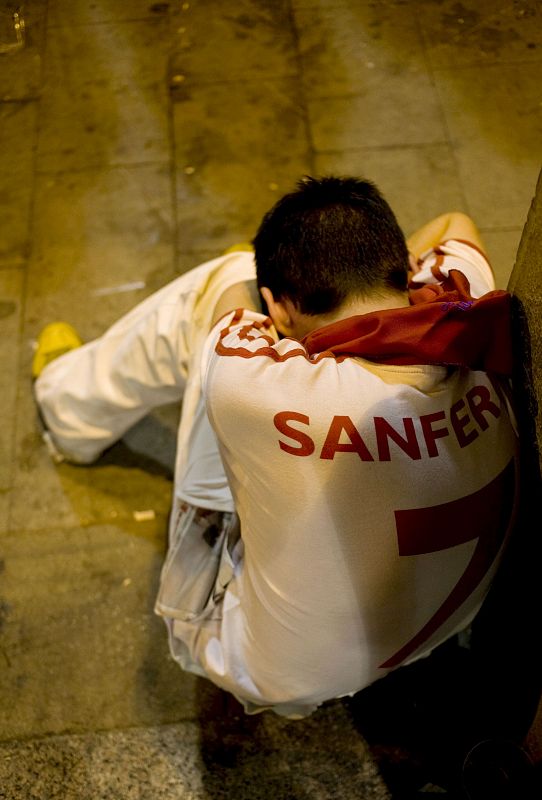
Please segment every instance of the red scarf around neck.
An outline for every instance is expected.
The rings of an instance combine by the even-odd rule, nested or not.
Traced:
[[[418,286],[411,282],[410,295],[410,306],[373,312],[348,318],[311,332],[302,342],[310,355],[326,351],[338,355],[358,356],[380,363],[400,365],[427,364],[464,367],[510,376],[512,371],[511,312],[511,294],[502,290],[494,290],[475,300],[471,295],[469,282],[462,272],[453,269],[441,284]]]

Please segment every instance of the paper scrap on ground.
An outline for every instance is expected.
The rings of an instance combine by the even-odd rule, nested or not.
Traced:
[[[95,296],[102,296],[130,291],[145,288],[146,285],[144,281],[134,281],[131,282],[111,287],[104,287],[96,289],[91,293]]]

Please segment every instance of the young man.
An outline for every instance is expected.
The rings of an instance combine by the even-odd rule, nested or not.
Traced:
[[[268,708],[291,717],[307,715],[326,700],[356,692],[397,667],[421,657],[469,624],[479,609],[499,563],[513,517],[516,491],[516,437],[510,416],[506,382],[511,370],[508,294],[495,290],[492,274],[473,223],[463,214],[442,215],[405,241],[390,208],[372,183],[354,179],[305,179],[266,215],[254,240],[255,253],[231,253],[192,270],[145,301],[100,338],[53,361],[35,382],[36,396],[53,445],[70,460],[89,463],[154,406],[183,397],[168,552],[156,606],[168,626],[172,654],[184,668],[205,676],[237,697],[250,713]],[[262,314],[254,275],[268,315]]]

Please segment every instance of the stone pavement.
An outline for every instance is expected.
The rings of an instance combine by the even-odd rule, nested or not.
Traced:
[[[407,234],[433,216],[452,209],[469,212],[479,224],[501,288],[506,287],[540,167],[542,151],[542,13],[539,0],[203,0],[159,2],[148,0],[28,0],[20,10],[25,26],[14,31],[11,18],[19,3],[0,0],[0,408],[3,419],[0,445],[0,798],[154,799],[247,798],[407,798],[417,788],[437,792],[439,777],[410,750],[373,741],[358,723],[355,703],[331,702],[306,721],[288,722],[269,714],[246,718],[234,702],[205,682],[182,673],[169,657],[164,627],[151,613],[165,542],[177,408],[165,408],[137,426],[94,467],[54,466],[41,444],[29,379],[33,344],[42,325],[58,318],[71,322],[86,340],[96,336],[128,309],[169,280],[235,242],[250,239],[263,212],[303,174],[357,174],[375,180],[394,207]],[[405,693],[405,720],[416,703]]]

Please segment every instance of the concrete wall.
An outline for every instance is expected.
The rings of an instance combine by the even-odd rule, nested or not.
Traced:
[[[542,416],[540,412],[542,405],[542,172],[541,172],[521,240],[516,260],[507,289],[514,295],[516,316],[515,321],[516,350],[518,370],[515,383],[521,388],[519,395],[521,411],[527,415],[522,421],[526,429],[530,429],[536,440],[530,443],[536,448],[539,465],[542,471]]]
[[[516,354],[516,372],[515,381],[520,424],[524,446],[524,479],[525,493],[522,529],[521,533],[525,552],[520,574],[527,577],[528,586],[523,597],[523,612],[526,620],[525,631],[527,635],[531,628],[531,636],[525,644],[524,656],[533,658],[535,667],[528,670],[535,692],[542,682],[539,659],[533,656],[540,647],[540,618],[541,596],[539,587],[542,549],[539,543],[542,527],[540,516],[540,476],[542,469],[542,182],[541,172],[520,243],[515,265],[507,287],[515,299],[514,333]],[[542,702],[527,737],[528,748],[536,761],[542,763]]]

